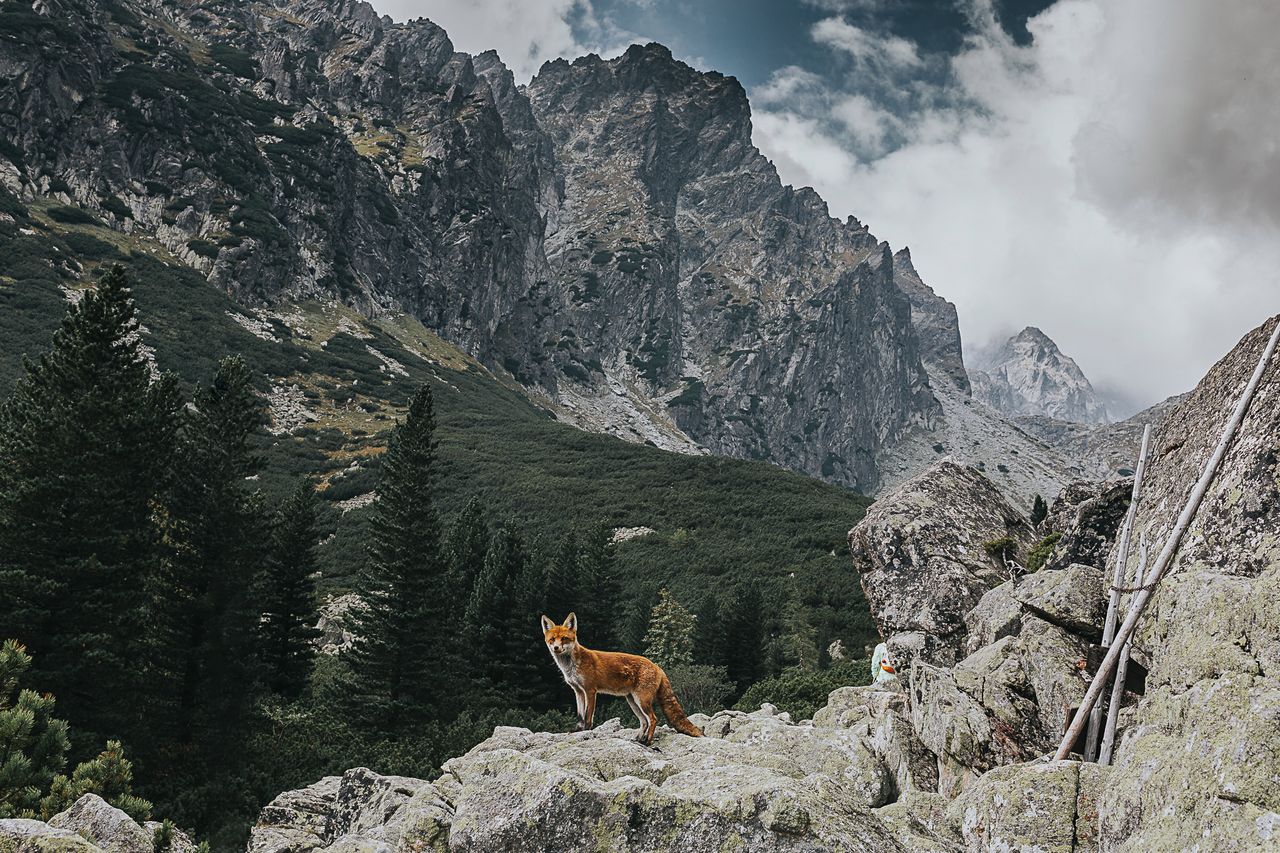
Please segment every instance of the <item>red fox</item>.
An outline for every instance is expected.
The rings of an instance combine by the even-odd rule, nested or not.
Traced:
[[[668,677],[659,666],[645,657],[623,653],[593,651],[577,643],[577,621],[575,613],[570,613],[561,626],[544,615],[540,618],[546,644],[565,681],[574,690],[579,721],[577,731],[592,728],[597,694],[624,696],[642,726],[636,741],[651,746],[657,724],[653,703],[657,701],[668,721],[675,729],[689,736],[702,737],[704,732],[690,722],[673,691]]]

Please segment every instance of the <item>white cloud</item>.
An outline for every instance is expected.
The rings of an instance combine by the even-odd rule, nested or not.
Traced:
[[[863,28],[851,24],[839,17],[829,17],[815,23],[811,29],[811,35],[816,42],[846,53],[860,66],[870,66],[888,69],[901,69],[917,67],[922,63],[915,44],[901,37],[873,33]]]
[[[888,4],[891,0],[801,0],[804,4],[824,11],[845,13],[855,11],[872,11]]]
[[[883,118],[862,91],[825,88],[796,69],[789,76],[804,82],[791,102],[766,98],[756,118],[755,142],[775,161],[785,180],[815,186],[837,214],[853,213],[896,246],[910,245],[916,266],[936,291],[957,303],[966,341],[979,345],[1029,324],[1040,325],[1095,381],[1144,404],[1188,388],[1243,334],[1280,308],[1280,110],[1273,107],[1280,80],[1280,5],[1269,0],[1063,0],[1029,22],[1032,44],[1018,47],[996,25],[989,0],[971,0],[978,33],[952,62],[948,83],[921,101],[931,105],[912,115]],[[906,143],[880,154],[866,143],[892,130]]]
[[[637,39],[597,16],[590,0],[372,0],[377,11],[400,21],[424,16],[446,30],[456,49],[474,54],[494,49],[520,82],[529,80],[546,61],[560,57],[574,58],[592,52],[607,56],[615,55]]]

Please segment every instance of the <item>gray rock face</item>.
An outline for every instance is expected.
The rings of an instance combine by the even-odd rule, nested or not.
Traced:
[[[1114,545],[1127,512],[1132,492],[1132,478],[1105,482],[1078,481],[1068,485],[1050,504],[1049,512],[1041,526],[1041,532],[1062,534],[1045,566],[1051,569],[1064,567],[1074,563],[1084,564],[1100,570],[1107,568],[1109,553]],[[1136,552],[1137,540],[1133,544]]]
[[[948,817],[961,828],[965,850],[974,853],[993,851],[1041,851],[1045,853],[1092,853],[1096,850],[1097,824],[1096,802],[1106,781],[1106,768],[1070,761],[1059,761],[998,768],[985,775],[978,783],[955,800],[948,808]]]
[[[1061,570],[1046,569],[1020,579],[1011,589],[1011,597],[1029,610],[1049,622],[1062,627],[1080,636],[1100,640],[1109,592],[1109,582],[1097,568],[1074,563]]]
[[[1104,404],[1076,363],[1060,351],[1055,343],[1036,327],[1027,327],[994,350],[975,359],[969,372],[974,395],[1006,415],[1039,415],[1078,423],[1106,423],[1109,419]]]
[[[537,340],[558,341],[550,359],[556,369],[555,392],[574,421],[648,421],[662,435],[674,428],[697,445],[721,454],[772,459],[786,466],[864,489],[877,486],[876,453],[911,425],[928,421],[938,410],[920,363],[910,304],[895,284],[896,260],[855,220],[839,223],[812,190],[783,187],[773,166],[751,143],[750,107],[738,81],[677,63],[666,48],[651,43],[608,61],[593,57],[548,63],[526,89],[539,124],[553,141],[565,200],[550,216],[546,245],[552,277],[535,292]]]
[[[894,650],[896,636],[918,634],[899,642],[895,662],[904,669],[917,654],[931,663],[949,665],[957,660],[964,646],[965,616],[987,591],[1009,578],[1004,568],[983,548],[985,543],[1010,536],[1023,553],[1034,538],[1029,524],[982,475],[972,469],[945,462],[937,464],[872,505],[865,517],[849,534],[849,544],[860,581],[880,633]]]
[[[48,823],[56,829],[71,830],[108,853],[152,853],[154,833],[139,825],[123,811],[111,806],[96,794],[84,794],[69,809],[52,817]]]
[[[905,248],[894,254],[894,283],[910,300],[912,324],[920,341],[922,361],[951,383],[956,389],[967,394],[970,390],[970,383],[964,363],[957,311],[954,304],[939,296],[923,282],[912,263],[909,249]]]

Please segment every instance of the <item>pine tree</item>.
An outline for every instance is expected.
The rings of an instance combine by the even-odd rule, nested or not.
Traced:
[[[510,703],[517,707],[550,707],[554,685],[563,679],[547,654],[541,638],[540,617],[547,609],[547,572],[545,555],[533,552],[520,563],[512,578],[507,610],[503,614],[502,685]]]
[[[584,603],[575,609],[582,625],[587,627],[589,647],[605,650],[614,650],[621,647],[624,622],[621,588],[616,576],[615,547],[612,541],[612,528],[606,524],[599,524],[589,530],[581,544],[579,555],[579,577]],[[643,628],[638,633],[643,636]]]
[[[450,573],[448,579],[450,611],[459,615],[465,611],[474,585],[483,568],[490,537],[485,507],[477,497],[471,497],[454,521],[447,539],[446,551]]]
[[[132,763],[125,757],[122,745],[117,741],[108,741],[105,749],[95,759],[78,764],[70,778],[60,774],[52,781],[50,794],[41,801],[41,816],[46,820],[69,807],[86,792],[96,794],[140,823],[149,820],[152,803],[132,793]]]
[[[1033,504],[1030,516],[1030,520],[1033,526],[1037,526],[1047,517],[1048,508],[1045,500],[1039,493],[1034,496]]]
[[[645,655],[664,668],[693,664],[694,637],[696,629],[696,617],[675,599],[666,588],[659,591],[659,600],[652,610],[648,631],[645,636]]]
[[[749,583],[739,590],[728,610],[729,614],[726,620],[726,663],[729,679],[736,684],[740,693],[764,677],[764,644],[766,635],[763,614],[763,600],[759,586],[754,583]]]
[[[577,540],[572,532],[565,536],[550,562],[547,581],[546,609],[550,617],[558,622],[563,620],[569,612],[584,610],[588,603],[582,581],[587,580],[580,576],[580,556]]]
[[[788,598],[781,630],[775,642],[776,655],[780,669],[795,667],[800,669],[813,670],[818,668],[818,652],[817,633],[810,621],[800,598],[797,594],[792,593]]]
[[[171,598],[173,662],[181,680],[179,741],[195,746],[203,764],[181,768],[202,777],[233,772],[257,692],[256,646],[259,612],[251,592],[265,557],[268,529],[261,520],[265,514],[261,495],[246,486],[247,478],[257,473],[261,462],[249,449],[250,438],[265,420],[262,403],[253,391],[251,374],[241,358],[223,358],[210,385],[197,388],[193,406],[184,413],[179,467],[180,475],[174,487],[169,539],[173,547],[174,590]]]
[[[0,626],[27,646],[34,658],[32,678],[56,696],[78,742],[86,745],[108,734],[136,743],[152,733],[147,717],[169,685],[155,673],[152,594],[160,583],[161,557],[157,504],[171,470],[180,401],[175,380],[167,376],[154,382],[140,342],[138,320],[122,268],[108,270],[94,290],[69,309],[47,353],[25,366],[25,374],[0,408],[0,589]]]
[[[513,607],[512,591],[517,577],[521,574],[527,557],[522,540],[504,525],[493,533],[481,573],[476,580],[464,616],[464,631],[475,662],[470,669],[480,690],[500,689],[505,677],[507,632],[510,627],[509,615]]]
[[[369,556],[359,586],[367,606],[356,611],[352,631],[356,639],[350,654],[353,674],[352,709],[359,723],[390,733],[402,733],[442,712],[446,697],[455,690],[462,646],[455,615],[446,611],[448,565],[442,552],[440,531],[433,495],[436,468],[433,398],[429,387],[424,385],[414,396],[405,419],[394,429],[381,460],[377,497],[370,522]]]
[[[266,567],[259,586],[259,601],[263,612],[260,627],[260,652],[266,681],[271,690],[287,699],[296,698],[301,692],[311,671],[314,654],[313,640],[320,634],[315,627],[318,617],[314,579],[316,568],[316,497],[312,484],[304,479],[283,503],[276,515]]]
[[[723,666],[725,662],[725,626],[722,618],[719,598],[714,594],[708,594],[703,599],[697,611],[697,629],[695,633],[695,657],[699,663],[714,666]]]
[[[40,695],[29,689],[20,689],[20,681],[32,662],[23,647],[14,640],[6,640],[0,650],[0,818],[36,817],[41,797],[64,767],[69,744],[66,721],[53,718],[55,699],[51,694]]]

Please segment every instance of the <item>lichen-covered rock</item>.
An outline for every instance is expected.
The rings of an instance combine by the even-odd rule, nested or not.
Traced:
[[[957,687],[971,696],[989,713],[993,740],[992,761],[1000,763],[1030,759],[1056,746],[1070,710],[1077,706],[1087,686],[1080,665],[1086,652],[1081,641],[1060,628],[1028,614],[1023,617],[1018,636],[1009,636],[979,650],[955,666],[951,673]]]
[[[155,834],[160,824],[152,820],[140,825],[123,811],[109,804],[96,794],[89,793],[81,796],[67,809],[55,815],[47,822],[28,819],[0,820],[0,853],[152,853],[155,849]],[[173,853],[194,853],[196,846],[186,834],[174,829],[169,849]]]
[[[1060,570],[1046,569],[1020,579],[1011,591],[1011,596],[1029,610],[1047,621],[1090,640],[1100,640],[1102,633],[1110,585],[1104,580],[1102,572],[1091,566],[1074,563]]]
[[[1164,687],[1148,693],[1140,704],[1136,722],[1124,735],[1110,780],[1099,801],[1103,850],[1132,851],[1175,849],[1180,840],[1195,838],[1206,851],[1266,851],[1280,847],[1280,688],[1275,678],[1248,673],[1233,673],[1201,680],[1183,693]]]
[[[1059,568],[1075,563],[1092,566],[1098,569],[1105,569],[1108,554],[1114,544],[1127,511],[1132,491],[1132,478],[1101,483],[1086,481],[1070,483],[1054,501],[1042,526],[1044,533],[1058,532],[1062,534],[1046,564],[1046,568]]]
[[[107,853],[152,853],[154,846],[154,835],[123,811],[110,805],[96,794],[88,793],[80,797],[66,810],[50,818],[49,825],[57,829],[64,829],[77,833]]]
[[[466,755],[448,761],[435,783],[377,775],[360,768],[299,792],[282,795],[263,811],[250,843],[250,853],[281,853],[308,850],[345,851],[541,851],[545,850],[688,851],[731,849],[750,851],[841,851],[904,850],[872,811],[897,795],[895,782],[866,738],[854,729],[797,724],[768,708],[752,713],[724,712],[702,722],[709,736],[695,739],[661,729],[653,750],[632,742],[616,719],[586,733],[552,734],[502,727]]]
[[[910,673],[910,686],[912,725],[921,741],[938,759],[938,792],[952,798],[989,768],[1003,760],[1018,760],[1016,746],[1000,736],[984,707],[975,699],[957,686],[956,679],[950,670],[931,666],[918,660],[913,663]]]
[[[71,830],[55,828],[42,821],[27,819],[0,819],[0,853],[98,853],[99,848]]]
[[[305,788],[282,793],[273,799],[260,813],[249,842],[248,853],[264,853],[268,851],[288,851],[300,853],[324,846],[329,835],[331,823],[335,818],[337,794],[341,780],[340,776],[328,776]]]
[[[948,817],[960,827],[965,850],[975,853],[994,851],[1021,851],[1041,853],[1076,853],[1096,849],[1096,830],[1078,838],[1077,821],[1081,796],[1083,791],[1086,818],[1082,828],[1088,829],[1088,818],[1103,770],[1094,766],[1087,771],[1089,783],[1081,786],[1081,764],[1072,760],[1001,767],[990,771],[958,797],[948,808]]]
[[[986,592],[979,601],[964,617],[966,632],[964,655],[969,655],[1005,637],[1014,636],[1020,631],[1023,606],[1013,595],[1013,582],[1008,581]]]
[[[840,688],[830,694],[827,704],[814,715],[814,727],[830,727],[847,729],[862,737],[890,774],[897,795],[914,790],[937,792],[938,774],[936,757],[921,742],[912,726],[906,692],[899,682],[882,685]]]
[[[1192,838],[1200,851],[1275,850],[1280,843],[1280,621],[1275,604],[1280,586],[1280,359],[1273,358],[1241,427],[1199,509],[1164,580],[1155,591],[1134,639],[1135,651],[1150,663],[1145,691],[1116,750],[1113,771],[1100,803],[1103,850],[1123,851],[1180,849]],[[1274,317],[1244,337],[1166,417],[1157,432],[1135,525],[1158,550],[1174,523],[1279,318]]]
[[[905,792],[896,802],[875,810],[875,815],[890,828],[895,838],[911,853],[960,853],[964,850],[958,826],[946,813],[952,801],[941,794],[919,791]]]
[[[945,462],[935,465],[876,502],[848,537],[854,563],[881,636],[885,637],[899,667],[906,668],[917,655],[932,664],[949,665],[962,655],[966,629],[964,618],[987,591],[1008,579],[1003,569],[984,547],[986,543],[1008,537],[1024,551],[1034,537],[1028,521],[1004,500],[994,486],[975,470]],[[894,651],[894,635],[919,633],[918,651],[904,644]]]

